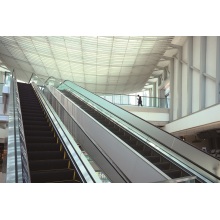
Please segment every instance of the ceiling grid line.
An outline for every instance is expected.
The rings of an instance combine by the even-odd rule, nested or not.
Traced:
[[[11,54],[11,53],[4,44],[2,41],[1,41],[5,48],[8,52],[8,53],[12,55],[10,56],[15,59],[14,61],[16,62],[19,67],[20,65],[20,67],[24,73],[28,81],[28,77],[29,78],[21,66],[18,62],[14,57],[13,54]],[[6,62],[7,62],[7,61],[6,60]],[[24,76],[24,78],[25,78],[25,77]]]
[[[69,63],[69,67],[71,71],[72,80],[73,78],[74,80],[73,74],[72,67],[70,63],[70,59],[69,55],[66,44],[66,40],[67,39],[63,38],[65,45],[67,55]]]
[[[1,43],[0,46],[0,55],[5,58],[3,63],[18,70],[18,77],[22,80],[27,81],[26,76],[33,69],[35,74],[39,75],[44,78],[54,76],[63,80],[73,80],[73,82],[93,92],[102,93],[116,93],[127,94],[141,91],[145,86],[153,72],[153,67],[158,66],[159,58],[163,55],[167,55],[170,43],[178,45],[179,40],[183,42],[182,38],[173,41],[174,37],[170,36],[165,37],[141,36],[47,36],[34,36],[26,37],[18,36],[14,37],[0,36]]]
[[[30,81],[30,78],[31,78],[34,71],[34,70],[27,57],[26,56],[26,55],[23,51],[18,42],[19,41],[16,41],[15,37],[13,37],[16,42],[16,43],[24,55],[25,58],[27,59],[28,63],[32,69],[33,71],[31,75],[29,79]],[[27,74],[26,75],[27,77]]]
[[[62,79],[62,78],[59,67],[57,64],[57,62],[52,49],[51,46],[51,44],[47,36],[47,40],[51,53],[54,60],[55,64],[57,68],[57,70],[60,76],[60,79]]]
[[[43,65],[44,68],[48,75],[49,77],[48,71],[47,73],[47,68],[45,66],[43,61],[42,60],[40,54],[39,56],[39,52],[34,43],[32,37],[30,38],[33,45],[35,49],[39,59]],[[43,67],[41,66],[40,66],[41,68]],[[36,74],[36,73],[35,72],[35,74]]]

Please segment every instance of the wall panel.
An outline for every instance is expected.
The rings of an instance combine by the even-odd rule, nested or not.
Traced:
[[[213,77],[216,77],[216,49],[217,37],[211,36],[212,37],[207,37],[207,41],[206,54],[206,73]]]
[[[195,112],[199,110],[199,99],[200,93],[199,89],[200,81],[200,73],[196,72],[198,71],[193,71],[192,74],[193,74],[192,79],[193,80],[192,85],[192,112]]]
[[[216,83],[212,80],[208,78],[206,78],[206,100],[205,107],[208,107],[215,104],[215,93]]]
[[[174,99],[173,103],[174,101],[173,112],[173,118],[174,120],[177,119],[178,102],[178,85],[177,87],[178,83],[178,62],[175,58],[174,60],[174,91],[173,98],[174,96],[173,101]]]
[[[188,94],[187,87],[187,66],[184,64],[182,64],[182,117],[187,115],[187,103],[188,105],[187,98],[187,92]]]
[[[197,68],[198,69],[200,69],[200,37],[193,37],[193,66]]]

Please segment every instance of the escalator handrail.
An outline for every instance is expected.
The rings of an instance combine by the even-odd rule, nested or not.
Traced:
[[[128,178],[114,162],[105,154],[100,149],[95,142],[91,139],[90,138],[84,131],[78,123],[69,113],[70,112],[66,111],[66,115],[67,113],[70,118],[71,116],[71,118],[74,122],[75,123],[76,123],[79,128],[89,140],[96,148],[100,153],[108,162],[113,168],[121,177],[126,182],[131,182]],[[60,105],[64,108],[65,108],[62,103],[60,103],[54,95],[48,88],[49,87],[45,87],[49,90],[48,91]]]
[[[93,183],[97,182],[101,182],[101,181],[98,177],[93,169],[88,162],[87,166],[82,159],[83,155],[79,156],[76,150],[77,145],[71,135],[68,135],[68,131],[67,130],[49,103],[44,96],[39,90],[37,86],[36,87],[34,83],[32,83],[32,85],[38,97],[40,102],[41,102],[44,109],[50,119],[51,123],[52,123],[54,128],[57,132],[62,143],[68,153],[70,158],[78,172],[84,182],[89,182]],[[73,156],[71,152],[73,150],[74,155]],[[63,135],[60,135],[62,131]]]
[[[126,143],[121,140],[120,138],[115,135],[113,135],[115,139],[120,142],[123,146],[134,154],[142,161],[155,170],[166,179],[170,179],[170,177],[166,175],[166,174],[153,164],[141,155],[139,154]],[[97,123],[97,122],[97,120],[96,120],[84,110],[81,108],[69,98],[65,96],[62,92],[53,87],[60,95],[57,96],[53,94],[53,90],[52,92],[49,85],[49,88],[48,86],[46,87],[59,103],[61,103],[62,107],[65,108],[65,107],[62,102],[63,98],[69,100],[73,105],[78,107],[80,110],[80,111],[84,112],[84,114],[89,115],[87,116],[91,118],[90,119]],[[113,163],[120,171],[119,175],[122,172],[126,179],[129,180],[128,178],[123,172],[118,165],[113,162]],[[109,130],[104,126],[100,123],[98,123],[105,131],[109,134]],[[61,97],[62,98],[58,100],[57,97]],[[130,182],[132,181],[128,181],[126,182]],[[111,136],[113,136],[112,135],[110,132]],[[94,136],[93,139],[95,140]],[[72,118],[74,117],[72,116],[71,116]]]
[[[97,95],[82,87],[74,83],[69,80],[64,80],[57,88],[59,91],[59,86],[63,86],[61,85],[64,84],[72,90],[74,90],[73,88],[65,84],[67,82],[69,82],[79,87],[87,92],[92,94],[92,95],[96,96],[101,99],[121,110],[122,110],[132,115],[145,123],[149,124],[150,126],[154,127],[159,130],[177,139],[183,141],[172,134],[155,126],[142,118],[136,115],[131,112],[127,111],[127,110],[122,108],[115,104]],[[103,109],[116,116],[114,117],[116,117],[125,122],[125,123],[130,125],[141,132],[155,140],[156,142],[160,142],[159,141],[142,130],[125,120],[119,116],[114,114],[114,112],[111,112],[109,108],[105,108],[105,107],[96,102],[95,102],[87,97],[80,93],[80,95],[84,96],[87,99],[99,106]],[[189,143],[186,144],[189,145],[197,150],[209,155],[209,154],[197,148],[193,145]],[[52,77],[55,79],[57,78]],[[169,146],[165,146],[168,147],[169,149]],[[162,143],[161,143],[161,144],[165,145]],[[76,92],[78,93],[77,90]],[[184,140],[183,142],[185,143]],[[214,158],[213,155],[212,157]]]
[[[153,139],[155,142],[160,144],[172,151],[178,155],[182,157],[186,160],[198,167],[217,179],[220,180],[220,177],[211,172],[205,168],[196,163],[178,152],[171,148],[165,144],[157,140],[156,139],[140,129],[127,121],[124,120],[124,119],[110,111],[110,108],[108,109],[96,102],[87,97],[83,94],[80,93],[80,94],[88,100],[89,100],[96,105],[104,109],[111,114],[115,115],[115,117],[116,117],[138,130],[147,136]],[[75,90],[71,87],[65,84],[65,82],[68,82],[74,85],[75,86],[79,87],[92,95],[93,95],[99,98],[121,110],[130,114],[151,126],[155,128],[153,129],[157,129],[166,134],[171,136],[171,137],[180,141],[181,141],[180,139],[169,133],[165,131],[160,129],[146,121],[135,115],[123,109],[116,105],[115,105],[107,100],[104,99],[98,96],[79,86],[68,80],[65,80],[57,89],[64,84],[67,87],[71,90],[77,92],[78,94],[79,92]],[[198,150],[200,152],[204,153],[204,152],[198,149],[193,146],[194,149]],[[191,146],[193,145],[191,145],[185,142],[182,142],[185,144]],[[215,158],[211,157],[214,159],[217,159]],[[207,155],[209,156],[208,153]]]
[[[163,146],[168,149],[172,154],[172,152],[178,155],[184,159],[185,159],[185,162],[181,162],[181,164],[184,163],[190,163],[194,165],[194,167],[196,167],[204,171],[201,172],[204,173],[204,172],[215,178],[219,180],[219,177],[202,166],[201,166],[190,159],[181,154],[173,149],[169,147],[170,146],[159,141],[142,130],[132,124],[132,125],[127,121],[124,120],[117,115],[115,115],[115,116],[123,121],[127,124],[129,124],[142,133],[149,137],[155,142],[158,144]],[[151,124],[137,116],[115,105],[107,100],[104,101],[122,110],[137,118],[143,122],[148,124],[148,125],[152,126],[157,129],[164,133],[169,135],[169,137],[172,137],[180,141],[181,141],[180,139],[175,137],[174,135],[170,134],[167,132],[158,128],[157,128]],[[64,84],[65,84],[65,86],[70,88],[71,90],[75,90],[71,87],[70,87],[67,85],[65,83],[68,82],[79,87],[89,93],[103,100],[104,99],[100,97],[79,86],[68,80],[66,80],[61,83],[60,86]],[[188,145],[199,151],[201,152],[199,153],[205,154],[204,152],[194,147],[193,145],[187,144]],[[95,104],[99,106],[109,112],[109,110],[98,104],[100,103],[95,102]],[[216,166],[216,162],[213,162],[215,166]],[[89,100],[89,98],[87,97],[85,98]],[[85,97],[82,93],[81,95]],[[115,114],[113,113],[111,112],[111,114]],[[92,100],[89,101],[91,101],[94,103]],[[185,142],[182,143],[186,144]],[[55,79],[54,76],[53,78]],[[173,140],[173,142],[172,145],[174,142]],[[215,157],[214,160],[216,159]],[[59,86],[58,87],[59,89]],[[146,137],[145,138],[146,140]],[[211,169],[212,171],[212,168]]]
[[[179,163],[182,168],[180,168],[191,173],[193,174],[191,175],[196,175],[199,177],[197,178],[203,179],[204,182],[210,182],[209,180],[202,175],[197,172],[196,172],[190,167],[182,163],[180,164],[178,160],[174,157],[175,151],[172,152],[172,156],[169,152],[167,152],[160,148],[158,148],[154,145],[151,144],[149,140],[144,140],[137,136],[139,135],[135,134],[136,139],[137,137],[140,141],[144,141],[145,145],[147,142],[147,146],[153,150],[156,151],[161,154],[169,160],[168,158],[171,158],[172,162],[178,166]],[[130,132],[127,128],[118,123],[111,118],[109,117],[108,119],[115,124],[123,129],[125,129],[128,134],[129,132],[132,135],[135,135],[132,132],[132,134]],[[86,100],[80,99],[78,96],[79,100],[80,100],[84,102]],[[88,105],[91,107],[95,110],[98,110],[92,107],[95,107],[93,106]],[[73,97],[75,94],[72,93]],[[87,105],[89,104],[87,103],[86,103]],[[182,158],[184,157],[182,156],[181,156]],[[188,159],[187,161],[189,161]],[[70,99],[71,101],[71,98]],[[106,118],[106,115],[105,116]]]
[[[10,91],[10,100],[9,98],[10,105],[9,126],[8,131],[9,129],[8,142],[7,162],[6,173],[6,182],[24,183],[28,183],[31,182],[30,173],[28,162],[28,158],[27,154],[26,143],[24,133],[22,116],[21,112],[19,95],[18,90],[16,76],[16,75],[13,69],[12,73]]]
[[[80,127],[76,121],[72,119],[77,125],[78,125],[81,130],[86,136],[90,141],[96,148],[103,157],[105,157],[105,158],[116,172],[120,175],[122,179],[124,179],[125,182],[130,182],[130,181],[123,173],[120,169],[108,156],[103,154],[103,153],[96,145],[88,136]],[[48,77],[48,78],[44,83],[36,74],[33,74],[38,78],[39,78],[39,82],[40,80],[42,84],[43,82],[44,87],[47,88],[47,82],[51,79],[57,80],[59,81],[58,86],[62,83],[62,80],[56,78],[52,76]],[[50,95],[54,95],[50,92],[49,88],[48,91],[52,94]],[[66,112],[68,115],[70,114],[66,111]],[[56,99],[57,101],[56,97],[52,96]],[[53,85],[54,87],[56,86],[54,85]],[[38,86],[38,81],[37,84]]]

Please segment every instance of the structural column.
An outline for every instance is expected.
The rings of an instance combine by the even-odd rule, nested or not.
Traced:
[[[193,63],[193,37],[188,37],[188,42],[187,55],[188,59],[187,68],[187,115],[190,115],[192,112],[192,69],[191,67]]]
[[[173,120],[173,110],[174,94],[174,59],[173,59],[171,60],[170,61],[170,112],[169,116],[170,118],[170,122],[174,121]]]
[[[220,103],[220,38],[218,35],[217,39],[216,54],[216,104],[219,103]]]
[[[205,108],[206,90],[206,78],[203,73],[206,73],[206,42],[207,38],[205,36],[201,36],[203,37],[200,37],[200,96],[198,102],[199,100],[199,109],[201,110]]]
[[[179,47],[178,50],[178,55],[177,53],[178,59],[178,73],[177,71],[178,77],[178,84],[177,82],[178,89],[177,87],[178,95],[178,105],[177,114],[177,118],[181,118],[182,116],[182,62],[181,64],[182,56],[182,47]]]

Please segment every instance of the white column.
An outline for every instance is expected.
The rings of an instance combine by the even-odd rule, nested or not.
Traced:
[[[205,107],[206,87],[205,82],[206,84],[206,78],[203,73],[206,73],[206,43],[207,37],[203,36],[202,35],[200,42],[200,96],[198,101],[199,101],[200,110],[204,109]]]
[[[192,71],[191,67],[193,63],[193,37],[188,37],[188,42],[187,55],[188,59],[187,68],[187,115],[191,114],[192,112]]]
[[[220,103],[220,38],[218,35],[217,40],[216,56],[216,104],[219,103]]]
[[[174,121],[173,120],[173,109],[174,93],[174,59],[173,59],[171,60],[170,61],[170,115],[169,113],[170,118],[170,122]]]
[[[178,58],[178,82],[177,84],[178,88],[177,92],[178,90],[178,103],[177,118],[181,118],[182,116],[182,62],[181,64],[182,56],[182,47],[179,47],[177,56]]]

